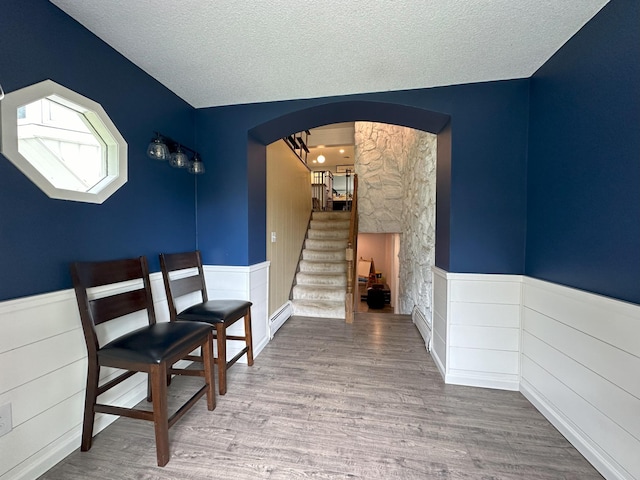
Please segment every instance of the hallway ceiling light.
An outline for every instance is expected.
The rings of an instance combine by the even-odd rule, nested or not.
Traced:
[[[323,155],[319,155],[317,158],[317,162],[321,164],[325,162],[325,156]]]

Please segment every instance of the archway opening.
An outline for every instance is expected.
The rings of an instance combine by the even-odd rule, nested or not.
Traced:
[[[369,101],[337,101],[302,109],[278,117],[263,123],[248,131],[248,176],[250,223],[251,248],[258,248],[264,253],[266,241],[266,187],[265,180],[266,146],[293,133],[323,125],[355,121],[377,122],[407,127],[437,135],[436,238],[435,265],[449,271],[451,186],[451,117],[446,114],[400,104]]]
[[[396,125],[437,135],[438,148],[436,153],[438,169],[437,182],[437,191],[446,195],[438,195],[436,219],[443,227],[442,231],[436,229],[436,236],[445,240],[436,242],[436,257],[440,251],[440,255],[448,264],[448,229],[450,169],[450,138],[449,116],[438,113],[406,106],[373,102],[341,102],[306,109],[291,113],[265,123],[249,131],[254,147],[249,149],[249,164],[260,161],[266,157],[266,153],[260,153],[268,144],[294,133],[324,125],[352,121],[362,121]],[[411,313],[411,307],[421,303],[428,303],[420,307],[423,313],[430,317],[431,303],[430,299],[420,301],[410,297],[405,303],[402,313]],[[269,236],[273,237],[274,233],[265,231],[265,246]],[[277,309],[278,305],[270,305],[270,313]],[[414,236],[422,232],[411,232]],[[414,302],[409,307],[405,305]],[[411,272],[412,279],[415,272]]]

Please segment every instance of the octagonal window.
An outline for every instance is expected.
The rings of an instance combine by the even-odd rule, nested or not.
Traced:
[[[47,81],[7,94],[0,105],[2,118],[2,153],[51,198],[101,203],[127,181],[126,161],[127,145],[113,123],[99,104],[48,79]]]

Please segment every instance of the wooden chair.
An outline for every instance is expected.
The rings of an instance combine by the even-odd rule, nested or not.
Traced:
[[[82,452],[91,449],[95,412],[153,421],[155,428],[157,464],[164,467],[170,459],[168,429],[206,393],[208,410],[215,409],[215,383],[212,354],[213,340],[210,325],[196,322],[170,322],[156,323],[146,258],[142,257],[136,259],[96,262],[72,263],[71,271],[88,353],[88,369],[81,448]],[[153,412],[98,403],[97,397],[138,372],[148,373],[148,395],[152,401]],[[194,375],[203,376],[205,384],[183,405],[172,416],[168,417],[167,392],[167,377],[173,374]],[[148,324],[128,332],[101,346],[96,331],[96,326],[134,312],[146,312]],[[184,370],[174,368],[172,364],[185,357],[200,346],[205,358],[202,370]],[[126,370],[115,378],[99,386],[100,369],[104,366]],[[127,281],[130,286],[127,292],[124,286],[111,287],[107,290],[93,288],[114,284]],[[99,295],[95,290],[101,290],[106,295]]]
[[[218,386],[220,395],[224,395],[227,389],[226,374],[227,369],[246,353],[248,366],[253,365],[253,355],[251,325],[251,302],[242,300],[208,300],[205,280],[200,252],[195,251],[186,253],[160,254],[160,261],[168,303],[171,321],[184,320],[207,322],[215,327],[214,335],[217,340],[217,354],[215,361],[218,367]],[[200,292],[202,301],[178,312],[176,304],[176,299],[192,292]],[[226,360],[227,340],[238,340],[246,342],[244,348],[230,360]],[[244,317],[244,336],[227,335],[226,329]]]

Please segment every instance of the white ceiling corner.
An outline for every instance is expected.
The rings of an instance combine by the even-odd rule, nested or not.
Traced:
[[[264,0],[257,2],[182,0],[49,0],[194,107],[204,107],[430,87],[529,77],[606,4],[608,0],[356,0],[311,0],[307,2],[288,0]]]

